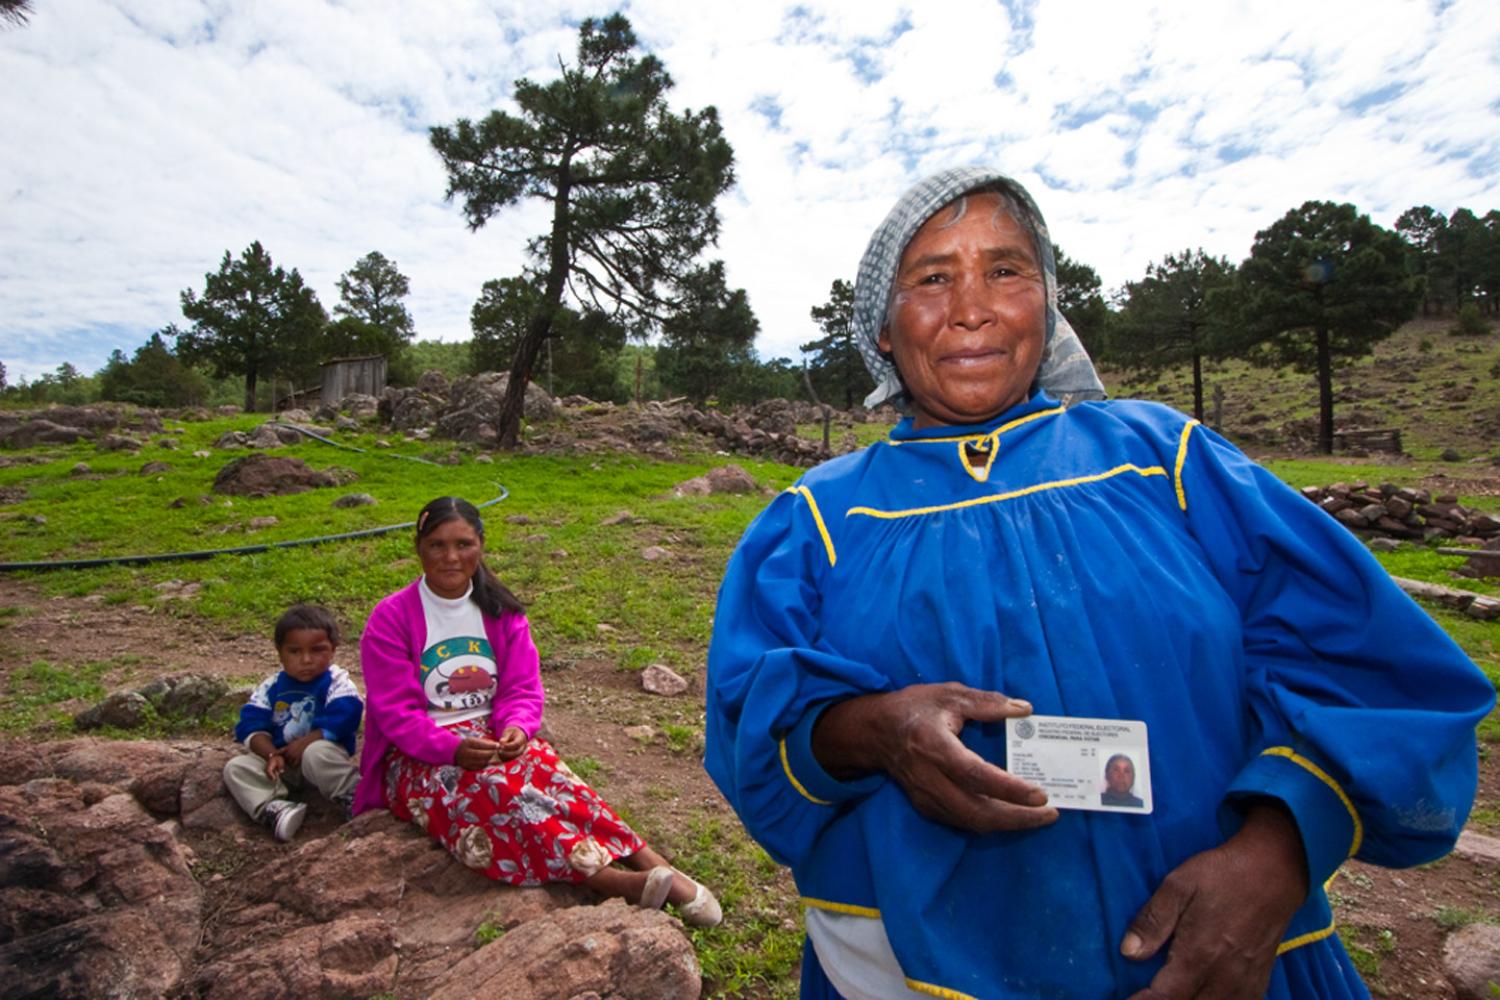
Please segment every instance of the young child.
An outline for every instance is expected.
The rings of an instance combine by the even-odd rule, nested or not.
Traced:
[[[282,669],[259,684],[242,710],[234,735],[250,752],[231,759],[224,767],[224,781],[231,795],[251,817],[271,827],[276,840],[284,842],[294,837],[304,819],[306,805],[289,801],[287,784],[311,784],[330,801],[349,811],[360,772],[352,759],[364,705],[346,670],[332,663],[340,634],[332,614],[322,607],[300,604],[289,608],[275,624],[274,639]]]

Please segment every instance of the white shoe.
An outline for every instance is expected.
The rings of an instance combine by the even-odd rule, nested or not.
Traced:
[[[722,909],[714,894],[705,886],[685,875],[696,887],[694,898],[686,903],[678,905],[677,909],[684,923],[696,927],[716,927],[722,920]]]
[[[649,909],[661,909],[665,903],[673,883],[673,871],[670,867],[659,866],[652,869],[647,875],[644,889],[637,905]]]
[[[271,827],[276,840],[280,842],[290,842],[301,827],[306,811],[306,804],[296,803],[283,799],[276,799],[267,804],[261,818],[262,822]]]

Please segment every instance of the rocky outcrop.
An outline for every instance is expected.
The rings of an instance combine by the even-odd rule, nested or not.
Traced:
[[[114,692],[98,703],[75,715],[75,726],[82,730],[106,727],[129,729],[138,727],[149,717],[199,723],[221,709],[244,702],[243,693],[236,701],[227,684],[220,678],[208,675],[189,674],[178,676],[158,678],[135,690]]]
[[[0,977],[7,995],[69,998],[166,996],[189,969],[201,926],[201,891],[192,876],[181,844],[124,789],[97,781],[41,778],[0,788],[0,939]]]
[[[713,468],[703,475],[685,480],[674,487],[673,494],[679,497],[686,496],[720,494],[724,493],[741,495],[756,492],[759,488],[754,479],[740,466],[731,464]]]
[[[219,774],[233,747],[182,742],[76,740],[52,743],[0,739],[0,975],[6,995],[68,998],[190,996],[239,1000],[323,998],[499,996],[564,1000],[593,995],[603,1000],[675,1000],[700,996],[700,974],[694,950],[674,917],[613,902],[600,905],[582,886],[499,887],[460,865],[419,830],[381,810],[365,814],[321,837],[305,828],[295,847],[281,846],[250,826],[225,795]],[[211,845],[236,837],[251,856],[232,894],[181,838],[184,830]]]
[[[224,466],[216,476],[212,488],[215,493],[254,496],[283,495],[304,492],[311,489],[339,485],[339,477],[326,472],[315,471],[300,459],[259,454],[254,454],[233,460]]]
[[[701,991],[701,972],[692,948],[682,948],[683,938],[674,921],[659,911],[641,911],[614,899],[599,906],[570,908],[549,913],[526,924],[523,933],[510,933],[471,954],[430,984],[431,1000],[470,1000],[474,997],[494,995],[495,985],[504,983],[503,995],[512,1000],[696,1000]]]
[[[451,383],[439,372],[425,372],[414,388],[386,388],[378,404],[378,416],[397,430],[408,431],[431,427],[438,436],[485,445],[493,444],[498,438],[498,421],[501,405],[509,383],[509,373],[487,372],[459,378]],[[557,404],[539,385],[527,383],[523,414],[530,422],[552,419],[557,414]]]
[[[345,418],[358,423],[375,419],[378,413],[379,401],[375,396],[359,393],[352,393],[342,398],[336,405],[323,405],[318,408],[315,414],[316,419],[326,422],[337,422]]]
[[[1500,599],[1464,590],[1393,576],[1393,580],[1409,595],[1437,603],[1481,620],[1492,620],[1500,617]]]
[[[711,437],[725,450],[769,457],[786,464],[805,466],[816,464],[830,456],[819,443],[795,434],[764,430],[753,427],[745,420],[732,418],[716,412],[705,412],[683,406],[677,414],[682,423],[693,430]]]
[[[1463,538],[1479,540],[1500,536],[1500,518],[1461,506],[1454,495],[1432,495],[1429,491],[1385,484],[1373,487],[1363,482],[1333,484],[1325,487],[1308,486],[1301,490],[1302,495],[1353,531],[1361,534],[1412,540]]]
[[[132,441],[137,448],[141,443],[119,432],[128,430],[139,435],[161,433],[163,424],[157,412],[123,404],[101,403],[82,406],[54,406],[36,410],[19,410],[0,412],[0,447],[24,448],[47,443],[72,443],[84,439],[102,442],[109,438]]]

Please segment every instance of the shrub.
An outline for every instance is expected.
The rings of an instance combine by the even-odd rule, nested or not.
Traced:
[[[1489,325],[1482,316],[1479,305],[1474,302],[1467,302],[1458,311],[1455,325],[1449,329],[1449,334],[1456,336],[1477,336],[1489,334]]]

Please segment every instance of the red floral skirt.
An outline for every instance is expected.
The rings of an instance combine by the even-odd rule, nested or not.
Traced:
[[[546,741],[534,737],[519,757],[475,772],[452,764],[434,765],[410,758],[393,748],[388,755],[385,779],[391,813],[418,826],[449,850],[462,863],[496,881],[522,886],[554,882],[582,882],[618,858],[631,856],[646,845],[613,810],[563,763]],[[475,719],[449,727],[457,736],[496,739],[484,719]]]

